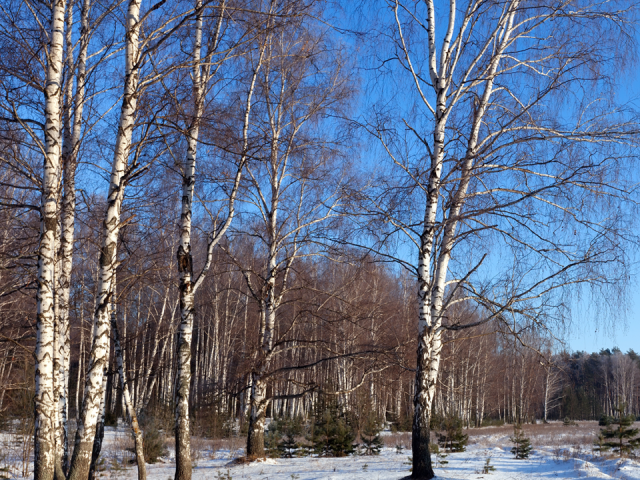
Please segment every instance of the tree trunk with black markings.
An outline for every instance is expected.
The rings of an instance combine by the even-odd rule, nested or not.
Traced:
[[[59,179],[61,152],[61,131],[60,112],[63,65],[63,50],[65,19],[65,0],[56,0],[51,6],[51,17],[47,61],[46,83],[44,91],[45,103],[45,153],[43,167],[40,221],[40,241],[38,250],[36,343],[35,356],[35,387],[34,480],[52,480],[54,475],[56,456],[54,427],[56,423],[57,400],[54,396],[54,371],[55,317],[54,299],[55,289],[56,235],[59,219]]]
[[[139,67],[140,0],[130,0],[128,8],[125,58],[126,66],[125,71],[124,94],[121,107],[119,128],[117,135],[105,216],[102,233],[103,239],[100,253],[96,304],[93,323],[93,337],[85,383],[82,411],[76,433],[75,444],[68,480],[84,480],[88,477],[100,406],[104,393],[103,379],[109,356],[109,343],[110,329],[109,304],[114,286],[115,269],[117,262],[117,241],[120,229],[120,216],[125,186],[124,174],[127,167],[137,106]]]

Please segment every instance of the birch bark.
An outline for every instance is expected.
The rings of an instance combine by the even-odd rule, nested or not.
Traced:
[[[176,377],[175,406],[176,480],[189,480],[191,476],[191,466],[189,424],[189,395],[191,380],[191,344],[193,332],[194,306],[195,293],[204,280],[213,260],[213,252],[215,247],[226,232],[235,214],[235,201],[246,159],[248,127],[252,96],[260,61],[254,71],[247,99],[243,131],[243,149],[228,202],[228,210],[227,217],[219,230],[211,232],[207,248],[207,258],[202,270],[194,281],[192,254],[191,249],[192,208],[196,169],[196,160],[199,130],[205,97],[205,91],[210,78],[210,67],[203,68],[202,61],[203,1],[198,0],[196,4],[196,23],[194,44],[192,73],[193,89],[193,118],[187,130],[188,151],[183,174],[182,197],[182,208],[180,222],[181,233],[177,256],[179,278],[180,320],[177,352],[178,360]],[[213,41],[209,47],[208,64],[216,49],[226,1],[221,1],[219,5],[219,19]]]
[[[106,405],[107,383],[107,368],[105,367],[103,379],[103,384],[102,393],[100,401],[99,412],[100,417],[97,423],[95,435],[92,444],[90,466],[89,464],[88,480],[95,480],[96,476],[99,457],[101,452],[102,444],[104,437],[104,426]]]
[[[68,75],[65,94],[64,133],[62,148],[63,188],[61,220],[60,265],[57,292],[57,323],[59,335],[58,343],[60,363],[58,370],[60,430],[57,436],[57,456],[61,464],[62,473],[68,472],[69,464],[68,424],[70,344],[69,331],[69,304],[74,238],[76,196],[75,198],[75,176],[77,165],[77,156],[80,140],[84,102],[84,96],[86,69],[86,60],[88,45],[90,0],[84,0],[81,14],[80,51],[78,56],[77,71],[74,64],[72,35],[74,2],[70,1],[67,8],[66,43],[67,54],[66,63]],[[76,79],[76,93],[73,95],[74,75]]]
[[[260,372],[252,372],[252,377],[250,395],[250,408],[249,429],[247,443],[247,457],[252,458],[264,457],[264,431],[268,401],[266,397],[266,384]]]
[[[63,189],[61,210],[60,243],[56,291],[56,348],[57,364],[55,369],[56,379],[56,395],[58,412],[58,423],[55,436],[56,450],[56,479],[63,480],[65,475],[63,469],[68,461],[67,415],[68,377],[67,373],[69,356],[68,319],[69,280],[73,243],[73,233],[69,236],[69,212],[68,191],[70,187],[69,176],[69,146],[71,105],[73,98],[73,49],[72,45],[73,21],[73,0],[67,3],[65,38],[66,42],[66,62],[67,76],[64,95],[62,154],[61,158],[63,181]],[[75,189],[75,185],[71,185],[71,189]]]
[[[126,33],[124,93],[107,200],[107,206],[102,233],[103,237],[99,262],[98,287],[93,324],[93,338],[85,384],[82,411],[76,433],[75,445],[68,480],[84,480],[88,477],[92,449],[103,391],[104,370],[108,362],[109,352],[110,321],[108,308],[113,289],[113,283],[117,261],[117,241],[120,228],[120,215],[125,185],[124,175],[128,160],[137,105],[139,66],[140,0],[130,0],[128,6]]]
[[[264,379],[264,374],[268,366],[270,358],[273,354],[274,333],[276,318],[276,313],[280,305],[281,296],[276,295],[275,285],[278,272],[277,263],[277,222],[279,195],[279,183],[273,179],[271,204],[268,213],[268,221],[267,225],[269,249],[267,260],[267,277],[263,289],[264,300],[260,300],[261,312],[261,325],[259,337],[260,353],[252,374],[250,401],[250,407],[249,428],[247,442],[247,457],[252,458],[265,457],[264,446],[264,430],[267,408],[270,402],[266,397],[266,383]],[[276,136],[272,150],[272,171],[277,171],[276,161],[277,155],[276,151],[278,139]]]
[[[480,127],[493,90],[493,81],[504,50],[511,40],[513,18],[519,4],[518,0],[508,1],[485,43],[493,48],[482,77],[475,85],[485,88],[475,109],[465,157],[460,162],[460,179],[450,202],[443,207],[440,202],[448,117],[452,107],[469,88],[465,83],[471,71],[468,66],[457,89],[450,93],[466,29],[471,27],[477,7],[476,2],[470,2],[464,18],[457,27],[456,22],[457,5],[455,0],[449,0],[448,24],[444,32],[439,57],[437,52],[436,9],[434,0],[426,0],[427,53],[426,58],[430,82],[435,98],[435,107],[431,106],[421,85],[423,81],[414,68],[411,50],[406,41],[400,17],[401,3],[397,0],[393,3],[396,23],[404,56],[403,60],[424,105],[433,114],[433,147],[429,149],[430,161],[423,226],[419,240],[418,287],[419,328],[414,400],[414,415],[412,432],[413,465],[412,478],[434,478],[429,449],[430,432],[429,428],[441,359],[444,298],[449,261],[454,244],[459,215],[465,202],[477,146]],[[437,218],[441,208],[443,218]]]
[[[194,307],[193,264],[191,249],[191,230],[192,206],[194,189],[199,122],[203,106],[203,92],[201,58],[203,21],[202,2],[198,0],[196,4],[197,15],[194,42],[192,75],[194,103],[194,115],[188,130],[188,143],[187,158],[183,175],[182,196],[182,208],[180,221],[181,233],[177,255],[179,278],[180,321],[177,353],[178,357],[177,383],[175,397],[175,418],[176,480],[190,480],[192,470],[190,448],[189,419],[189,396],[191,380],[191,343],[193,331]]]
[[[63,52],[65,17],[65,0],[59,0],[52,3],[47,60],[46,84],[44,89],[45,107],[45,152],[43,172],[38,260],[37,311],[35,365],[35,420],[34,443],[34,480],[50,480],[54,477],[55,460],[54,427],[57,403],[54,397],[54,343],[55,327],[54,308],[56,231],[59,219],[58,198],[58,176],[60,167],[61,141],[60,109],[62,90]]]

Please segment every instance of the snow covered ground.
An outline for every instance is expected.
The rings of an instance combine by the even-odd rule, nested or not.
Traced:
[[[598,424],[585,422],[578,428],[535,426],[528,433],[535,448],[529,460],[515,460],[510,452],[509,427],[483,429],[470,431],[470,443],[466,452],[451,454],[446,457],[447,464],[435,467],[437,478],[442,480],[473,479],[499,480],[568,479],[603,479],[640,480],[640,462],[629,459],[601,458],[592,454],[590,443]],[[315,458],[273,459],[241,465],[234,464],[232,460],[242,454],[239,438],[236,443],[194,442],[198,457],[194,464],[193,479],[245,480],[395,480],[409,475],[408,458],[412,453],[404,448],[400,454],[395,447],[386,447],[379,456],[354,456],[343,458]],[[126,450],[130,441],[124,429],[107,429],[101,478],[117,480],[136,479],[136,465],[124,466],[131,457]],[[171,453],[162,462],[146,466],[149,480],[173,480],[174,465]],[[487,457],[496,471],[483,475],[482,470]],[[405,437],[386,437],[387,446],[399,440],[405,443],[409,438]]]
[[[438,479],[490,479],[501,480],[532,479],[608,479],[612,478],[629,480],[640,479],[640,466],[636,461],[626,460],[620,462],[613,460],[601,461],[587,460],[580,458],[555,458],[552,452],[544,448],[537,449],[529,460],[515,460],[506,447],[486,448],[471,446],[467,452],[448,455],[448,464],[435,469]],[[280,480],[291,479],[308,480],[317,479],[345,480],[358,479],[369,480],[400,479],[410,474],[407,454],[397,454],[394,449],[387,448],[379,456],[369,457],[272,459],[247,465],[229,466],[224,452],[220,452],[212,459],[198,462],[193,475],[194,480],[207,479],[249,479]],[[149,478],[161,480],[173,478],[173,464],[151,464],[148,469]],[[491,474],[481,474],[487,456],[495,469]],[[110,478],[135,478],[135,470],[131,469]]]

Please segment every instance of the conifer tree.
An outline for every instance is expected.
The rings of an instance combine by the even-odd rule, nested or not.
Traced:
[[[594,443],[594,445],[593,450],[597,452],[601,455],[602,453],[607,451],[611,448],[605,444],[605,438],[602,432],[599,432]]]
[[[468,435],[462,433],[462,420],[456,416],[447,416],[440,422],[440,428],[441,432],[437,433],[438,443],[446,452],[464,452],[468,441]]]
[[[369,414],[366,419],[364,426],[360,435],[364,448],[363,455],[378,455],[383,446],[383,442],[381,439],[379,434],[382,428],[382,424],[374,414]]]
[[[341,457],[346,456],[354,452],[354,444],[355,436],[352,428],[349,424],[343,411],[335,400],[327,402],[323,401],[319,402],[313,426],[312,440],[314,452],[320,456]]]
[[[483,465],[482,474],[491,474],[494,470],[495,472],[496,468],[490,464],[491,457],[487,457],[485,461],[485,464]]]
[[[269,458],[278,458],[281,456],[280,443],[282,439],[281,425],[281,421],[273,420],[269,425],[267,432],[265,436],[265,449],[266,453]]]
[[[603,427],[604,426],[610,425],[611,423],[614,419],[614,417],[609,416],[605,414],[602,414],[599,421],[599,426]]]
[[[303,422],[301,417],[296,417],[283,420],[280,423],[283,436],[281,441],[279,442],[278,447],[280,452],[280,456],[284,458],[292,458],[301,446],[296,439],[296,436],[301,436],[303,429]]]
[[[614,410],[618,413],[616,417],[603,416],[600,421],[600,425],[603,426],[599,435],[600,446],[596,448],[600,451],[605,451],[611,449],[618,453],[621,458],[624,454],[628,454],[640,446],[640,437],[636,437],[640,430],[636,428],[631,428],[636,418],[632,415],[624,415],[625,405],[621,404]]]
[[[525,437],[524,433],[520,424],[514,424],[514,435],[510,437],[511,442],[513,442],[515,446],[511,449],[511,453],[514,454],[516,459],[524,459],[528,458],[530,453],[532,449],[529,438]]]
[[[436,443],[432,443],[429,447],[430,451],[434,456],[435,454],[436,459],[434,463],[436,468],[448,464],[448,462],[446,459],[448,455],[447,455],[440,451],[439,445]]]
[[[292,458],[296,452],[299,447],[299,443],[295,439],[295,437],[289,434],[285,434],[285,435],[280,442],[278,446],[280,452],[280,456],[284,458]]]

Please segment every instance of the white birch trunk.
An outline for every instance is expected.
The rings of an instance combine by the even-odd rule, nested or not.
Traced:
[[[192,72],[194,104],[194,115],[188,130],[188,144],[187,157],[183,174],[182,197],[182,208],[180,221],[181,233],[177,256],[179,277],[180,313],[181,317],[177,349],[178,359],[175,398],[175,437],[176,463],[175,480],[190,480],[192,471],[190,448],[189,417],[189,396],[191,380],[191,344],[193,332],[194,306],[193,264],[191,251],[192,207],[195,179],[196,158],[199,129],[199,120],[202,109],[202,72],[200,63],[202,43],[202,1],[198,0],[196,4],[197,15],[193,56],[193,68]]]
[[[69,243],[69,200],[69,158],[70,122],[73,97],[73,48],[72,44],[73,22],[73,0],[67,2],[65,39],[66,43],[66,61],[67,75],[64,96],[63,121],[63,138],[61,160],[62,167],[63,185],[60,232],[57,271],[56,298],[56,360],[55,364],[57,412],[55,440],[56,448],[56,472],[55,476],[57,480],[64,480],[68,459],[67,414],[69,342],[68,321],[69,279],[71,267],[73,242],[73,232]],[[72,182],[72,189],[76,190]]]
[[[91,454],[103,391],[104,369],[108,361],[110,326],[108,306],[113,289],[113,283],[117,258],[117,241],[120,228],[120,218],[121,206],[124,194],[124,174],[128,161],[137,104],[139,47],[138,43],[140,27],[139,21],[140,0],[130,0],[128,8],[125,59],[126,64],[124,88],[124,95],[121,108],[120,119],[107,201],[107,209],[103,226],[103,237],[99,265],[98,287],[93,327],[93,337],[89,365],[85,382],[85,390],[81,415],[76,434],[75,447],[69,473],[68,480],[83,480],[87,479],[91,458]]]
[[[67,473],[69,466],[68,408],[70,349],[69,324],[69,303],[73,253],[76,197],[75,192],[75,175],[77,164],[77,156],[80,140],[84,100],[84,86],[86,74],[86,60],[88,45],[90,0],[85,0],[82,9],[82,24],[80,50],[78,60],[76,93],[73,97],[74,60],[72,47],[73,3],[68,5],[66,38],[67,50],[67,70],[69,74],[66,87],[66,105],[64,123],[64,139],[62,148],[63,180],[64,193],[62,197],[60,263],[57,294],[58,300],[57,319],[59,335],[58,346],[59,350],[60,366],[58,374],[60,387],[59,396],[60,425],[61,431],[58,435],[58,455],[61,461],[62,472]],[[72,103],[74,108],[73,118],[71,114]]]
[[[103,379],[102,395],[99,406],[99,411],[100,417],[97,423],[96,430],[92,445],[90,466],[89,464],[88,480],[96,480],[96,472],[97,464],[101,452],[102,444],[104,437],[104,425],[106,404],[107,380],[107,374],[106,376],[107,369],[105,368]]]
[[[439,206],[439,184],[442,172],[447,116],[449,111],[446,104],[450,77],[443,77],[448,61],[446,48],[442,53],[439,71],[436,62],[435,6],[433,0],[428,0],[429,52],[430,74],[437,98],[435,113],[434,146],[431,158],[431,167],[427,193],[424,227],[421,237],[418,272],[419,280],[419,329],[418,362],[416,373],[412,443],[413,453],[413,478],[433,478],[435,474],[431,466],[429,447],[429,426],[436,389],[442,349],[442,319],[447,270],[455,238],[457,220],[465,200],[475,154],[481,122],[488,105],[493,89],[493,79],[501,57],[502,50],[509,41],[513,17],[518,1],[513,1],[504,20],[504,33],[496,53],[492,57],[482,98],[475,114],[467,149],[467,154],[462,163],[460,183],[447,213],[448,221],[445,225],[443,237],[439,246],[439,252],[432,279],[430,275],[434,251],[437,213]],[[455,18],[455,2],[452,1],[449,16],[449,25],[445,40],[445,45],[452,35]]]
[[[45,152],[42,187],[40,230],[40,243],[38,253],[37,328],[35,359],[35,420],[34,443],[34,480],[50,480],[54,477],[55,460],[54,427],[57,403],[54,397],[54,347],[55,325],[54,308],[56,231],[59,217],[58,200],[58,176],[60,167],[61,147],[61,125],[60,112],[63,63],[63,52],[65,13],[65,0],[59,0],[52,3],[47,62],[46,83],[44,92],[45,102]]]
[[[255,372],[252,376],[250,395],[250,407],[249,428],[246,454],[248,458],[264,457],[264,431],[266,416],[266,411],[268,403],[266,396],[266,385],[263,379],[260,378],[259,373]]]
[[[196,5],[197,16],[193,56],[193,69],[192,73],[194,106],[194,116],[188,129],[188,148],[183,177],[182,206],[180,223],[181,229],[180,243],[177,254],[179,278],[180,283],[179,288],[181,317],[177,350],[178,360],[175,396],[175,423],[176,467],[175,480],[191,480],[191,467],[189,425],[189,394],[191,378],[190,368],[191,358],[191,342],[193,333],[194,297],[196,291],[202,283],[212,263],[214,249],[227,230],[235,214],[234,205],[245,162],[248,143],[248,125],[252,97],[258,70],[262,62],[263,49],[260,56],[260,61],[254,71],[247,99],[243,130],[243,150],[229,198],[227,217],[219,231],[213,233],[207,247],[207,257],[203,269],[194,281],[191,245],[191,221],[193,196],[195,181],[196,159],[200,119],[204,103],[205,87],[209,80],[208,73],[203,75],[201,61],[202,37],[202,1],[197,0]],[[222,1],[220,5],[222,15],[226,3]]]

